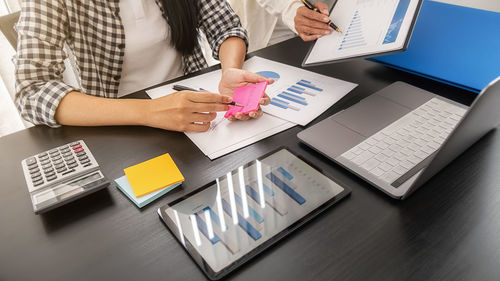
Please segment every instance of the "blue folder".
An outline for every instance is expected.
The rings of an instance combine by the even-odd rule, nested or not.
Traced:
[[[475,92],[480,92],[487,84],[500,75],[500,13],[425,0],[422,5],[409,46],[405,52],[371,58],[370,60],[382,63],[388,66],[423,76]]]

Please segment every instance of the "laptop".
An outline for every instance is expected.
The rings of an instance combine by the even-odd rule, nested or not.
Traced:
[[[403,82],[396,82],[362,100],[349,108],[338,113],[299,133],[298,136],[301,141],[362,178],[393,198],[404,199],[489,131],[497,127],[500,122],[500,76],[481,91],[472,105],[468,107]]]

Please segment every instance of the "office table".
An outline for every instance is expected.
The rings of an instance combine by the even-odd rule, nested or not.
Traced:
[[[159,219],[156,213],[157,208],[190,192],[237,166],[284,145],[306,158],[339,183],[352,189],[352,195],[310,222],[230,275],[228,279],[246,280],[498,280],[500,272],[500,135],[495,130],[484,137],[405,201],[398,201],[390,198],[299,142],[296,136],[304,127],[297,126],[213,161],[209,160],[184,134],[143,127],[65,127],[54,129],[43,126],[35,127],[0,138],[0,280],[204,280],[205,276]],[[171,154],[186,179],[182,186],[142,209],[138,209],[113,184],[106,189],[43,215],[34,215],[19,161],[29,156],[78,139],[84,139],[110,181],[122,175],[124,168],[167,152]],[[363,60],[355,60],[310,69],[314,71],[360,84],[356,89],[310,124],[314,124],[397,80],[406,82],[467,104],[471,103],[476,95],[465,91]],[[259,51],[257,55],[299,67],[309,45],[296,38]],[[132,96],[146,98],[142,90]]]

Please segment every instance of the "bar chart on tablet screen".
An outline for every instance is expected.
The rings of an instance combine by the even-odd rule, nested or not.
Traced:
[[[255,176],[256,165],[252,165],[228,178],[229,174],[223,179],[218,182],[218,193],[215,205],[205,207],[189,216],[195,242],[198,246],[207,242],[213,245],[222,245],[232,256],[240,251],[239,243],[243,240],[258,241],[268,232],[265,228],[265,221],[269,219],[268,226],[276,224],[276,220],[286,220],[288,209],[294,206],[298,207],[306,203],[305,194],[306,188],[298,186],[294,179],[296,178],[295,173],[301,173],[294,167],[293,171],[286,167],[267,167],[260,178]]]

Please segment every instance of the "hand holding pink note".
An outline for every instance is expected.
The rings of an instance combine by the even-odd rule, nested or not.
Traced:
[[[234,116],[238,113],[247,114],[253,111],[257,111],[260,105],[259,100],[264,96],[266,87],[269,84],[265,81],[259,83],[237,88],[234,90],[233,97],[233,101],[242,105],[244,107],[234,105],[230,105],[228,111],[226,112],[224,117]]]

